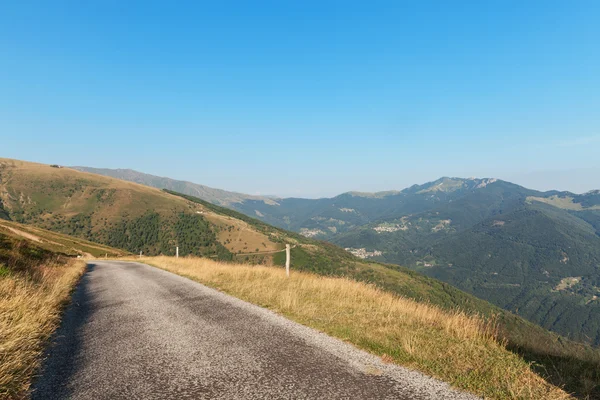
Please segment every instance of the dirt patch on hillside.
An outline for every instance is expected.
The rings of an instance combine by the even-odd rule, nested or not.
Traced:
[[[12,232],[18,235],[33,241],[36,242],[41,243],[42,241],[40,238],[32,234],[16,229],[12,227],[7,226],[6,228],[10,230]]]

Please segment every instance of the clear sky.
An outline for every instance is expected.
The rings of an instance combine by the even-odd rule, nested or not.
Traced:
[[[498,177],[538,189],[560,189],[580,192],[600,187],[600,1],[322,1],[218,1],[164,2],[142,1],[54,1],[6,1],[0,3],[0,156],[49,163],[130,169],[248,193],[311,197],[335,195],[348,190],[370,191],[396,189],[446,176]]]

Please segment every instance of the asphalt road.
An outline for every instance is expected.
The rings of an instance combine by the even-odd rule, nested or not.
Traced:
[[[288,320],[269,311],[231,297],[182,277],[143,264],[99,261],[88,265],[88,270],[78,286],[48,353],[39,377],[34,383],[33,399],[321,399],[471,399],[470,395],[454,391],[445,384],[404,368],[380,362],[379,358],[358,350],[345,343]]]

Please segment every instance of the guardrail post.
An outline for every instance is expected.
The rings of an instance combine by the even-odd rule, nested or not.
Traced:
[[[290,257],[291,259],[290,252],[290,245],[288,244],[286,244],[286,276],[289,277],[290,273]]]

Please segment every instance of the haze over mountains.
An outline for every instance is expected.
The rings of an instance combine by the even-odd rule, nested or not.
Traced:
[[[558,191],[540,192],[497,179],[478,179],[446,178],[398,191],[371,193],[348,192],[332,198],[315,199],[281,198],[272,199],[221,191],[190,183],[157,177],[132,171],[91,169],[77,166],[81,170],[105,174],[160,188],[169,188],[226,206],[273,225],[298,232],[305,236],[328,240],[345,248],[360,257],[407,266],[456,286],[568,337],[598,345],[600,340],[600,190],[579,194]]]

